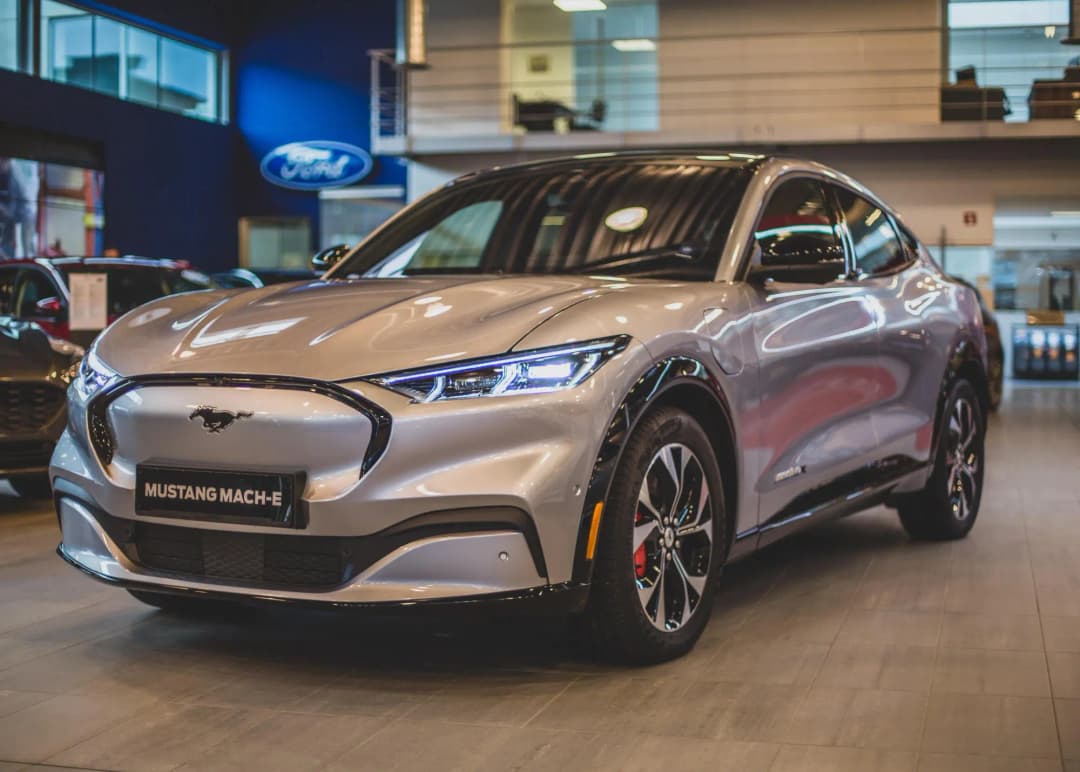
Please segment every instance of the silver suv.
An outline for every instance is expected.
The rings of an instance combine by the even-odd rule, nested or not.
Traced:
[[[464,176],[407,208],[360,245],[323,258],[334,265],[321,280],[252,289],[175,295],[139,307],[113,324],[90,350],[70,393],[69,424],[50,467],[63,534],[60,554],[73,565],[166,610],[212,600],[258,600],[345,606],[531,601],[581,614],[603,653],[620,661],[653,662],[684,654],[703,632],[722,565],[807,525],[883,503],[895,506],[913,538],[950,539],[966,535],[977,515],[985,463],[986,345],[976,295],[943,274],[901,220],[861,184],[820,165],[796,160],[711,152],[699,154],[600,154],[500,169]]]

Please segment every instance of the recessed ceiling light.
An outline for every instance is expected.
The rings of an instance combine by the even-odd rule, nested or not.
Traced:
[[[607,6],[603,0],[554,0],[554,5],[565,12],[571,12],[594,11],[606,10]]]
[[[617,50],[621,52],[649,52],[657,50],[655,42],[649,39],[640,38],[642,39],[617,39],[612,41],[612,46]]]

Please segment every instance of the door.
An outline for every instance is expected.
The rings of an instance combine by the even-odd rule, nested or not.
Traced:
[[[881,320],[879,385],[882,389],[881,404],[874,416],[875,430],[881,442],[880,454],[901,468],[928,460],[937,405],[947,354],[936,350],[936,342],[952,340],[956,314],[950,308],[951,292],[925,264],[918,262],[919,245],[912,235],[904,232],[882,207],[846,187],[835,185],[839,210],[849,237],[857,279],[872,300]]]
[[[808,495],[836,495],[829,484],[872,461],[877,444],[872,415],[882,395],[878,362],[878,317],[873,302],[849,276],[849,266],[832,200],[819,180],[808,178],[782,178],[765,206],[755,230],[756,250],[749,280],[756,292],[753,320],[760,398],[756,411],[759,511],[759,527],[763,533],[797,518],[821,502],[809,501]]]

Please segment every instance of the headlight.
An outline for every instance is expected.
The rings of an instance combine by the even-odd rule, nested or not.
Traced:
[[[629,341],[628,335],[616,337],[456,363],[435,367],[405,371],[373,377],[368,380],[407,396],[418,402],[518,394],[533,394],[572,388],[586,380],[610,358],[625,349]]]
[[[78,393],[79,398],[83,401],[87,400],[112,381],[117,374],[99,359],[92,348],[79,363],[77,376],[73,382],[74,387]]]
[[[84,356],[85,352],[83,348],[69,341],[59,338],[49,336],[49,343],[52,350],[59,355],[75,358]]]

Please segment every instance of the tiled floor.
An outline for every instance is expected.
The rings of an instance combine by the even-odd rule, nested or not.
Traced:
[[[978,525],[966,541],[950,544],[909,543],[891,511],[880,509],[803,534],[729,569],[714,619],[697,649],[684,660],[641,671],[606,668],[582,659],[563,624],[481,618],[469,620],[343,618],[276,612],[199,621],[171,619],[80,576],[55,558],[56,520],[44,505],[28,505],[0,491],[0,772],[35,764],[107,770],[308,769],[546,769],[871,770],[1080,772],[1080,390],[1076,389],[1017,389],[991,427],[989,480]]]

